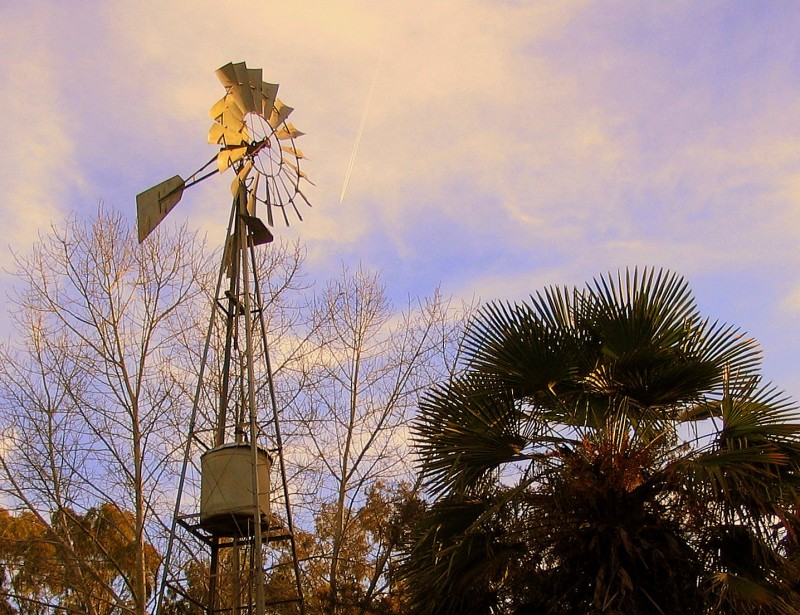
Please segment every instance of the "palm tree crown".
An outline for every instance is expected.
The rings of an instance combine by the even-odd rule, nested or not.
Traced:
[[[757,344],[738,329],[702,318],[685,281],[674,273],[646,269],[601,277],[583,289],[549,288],[523,304],[491,303],[479,311],[467,332],[462,370],[456,377],[431,389],[423,398],[414,430],[424,480],[434,500],[409,551],[404,571],[416,613],[796,613],[798,578],[797,548],[800,440],[795,403],[759,380],[760,356]]]

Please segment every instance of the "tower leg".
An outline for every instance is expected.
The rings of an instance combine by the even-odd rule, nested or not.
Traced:
[[[211,545],[210,562],[210,573],[208,589],[209,594],[208,599],[208,614],[211,615],[216,611],[218,603],[217,597],[219,568],[219,538],[214,538]]]

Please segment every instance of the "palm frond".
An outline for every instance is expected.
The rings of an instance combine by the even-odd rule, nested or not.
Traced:
[[[422,462],[421,473],[433,493],[448,491],[465,491],[477,485],[488,473],[513,460],[523,449],[527,442],[520,432],[523,415],[513,398],[507,394],[484,395],[468,383],[462,381],[459,386],[437,387],[426,393],[421,401],[413,439]]]
[[[737,388],[727,387],[723,399],[715,404],[707,404],[703,412],[718,417],[720,422],[716,433],[711,434],[706,445],[693,450],[675,463],[671,469],[676,490],[689,501],[696,502],[691,508],[732,519],[748,519],[755,523],[761,523],[760,519],[772,516],[781,516],[800,501],[800,425],[797,421],[797,405],[772,386],[758,387],[751,383]]]
[[[528,305],[496,302],[484,305],[468,330],[464,345],[468,369],[491,379],[487,384],[494,382],[499,388],[511,387],[519,398],[547,390],[556,383],[567,382],[572,379],[578,367],[577,358],[581,356],[579,341],[573,338],[571,330],[551,327]]]
[[[722,571],[712,574],[708,580],[709,591],[715,599],[715,613],[735,615],[763,615],[767,613],[773,613],[777,615],[798,615],[800,610],[790,602],[786,600],[786,589],[777,588],[766,582],[754,580],[743,576]],[[795,595],[797,599],[796,592],[789,592]]]
[[[449,498],[436,503],[418,531],[418,538],[400,572],[410,588],[409,612],[419,614],[469,614],[480,615],[495,612],[499,605],[494,586],[504,575],[509,560],[522,551],[522,545],[502,540],[502,529],[481,522],[497,504],[493,496],[476,499]]]

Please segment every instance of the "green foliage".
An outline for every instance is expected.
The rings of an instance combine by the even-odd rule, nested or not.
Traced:
[[[327,557],[332,551],[335,534],[336,512],[334,505],[323,506],[316,516],[316,533],[307,536],[304,549],[308,558],[304,580],[308,613],[320,613],[390,615],[405,613],[404,591],[395,578],[394,565],[398,549],[408,538],[411,525],[423,512],[422,504],[415,490],[407,484],[390,485],[379,480],[370,487],[363,505],[355,509],[347,520],[345,534],[340,541],[338,581],[333,588],[328,576]]]
[[[53,512],[49,522],[30,511],[14,514],[0,508],[0,559],[9,588],[5,591],[10,603],[16,604],[19,613],[50,613],[54,605],[67,612],[84,613],[116,613],[121,605],[115,593],[132,595],[130,587],[136,564],[135,516],[111,503],[104,503],[81,514],[67,508]],[[145,571],[152,581],[160,562],[160,557],[153,545],[145,544]]]
[[[737,329],[701,318],[685,281],[671,272],[646,270],[600,278],[584,289],[550,288],[521,304],[495,303],[484,306],[471,324],[465,340],[465,360],[458,376],[431,389],[423,398],[415,428],[415,442],[422,461],[422,475],[435,502],[419,524],[403,570],[412,613],[673,613],[798,613],[798,470],[800,466],[800,432],[796,404],[770,387],[760,385],[758,346]]]

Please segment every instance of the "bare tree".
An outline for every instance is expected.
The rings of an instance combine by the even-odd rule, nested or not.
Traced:
[[[306,508],[306,526],[315,521],[318,540],[309,555],[316,564],[316,582],[325,581],[318,589],[319,610],[330,613],[365,612],[376,596],[386,591],[390,544],[372,539],[368,545],[358,546],[360,541],[369,540],[370,526],[365,521],[371,496],[374,507],[377,485],[383,485],[384,493],[401,493],[400,483],[413,481],[407,426],[415,411],[419,394],[434,382],[445,378],[455,362],[464,309],[456,310],[437,293],[425,300],[410,300],[404,310],[394,309],[377,274],[344,269],[339,279],[331,282],[315,296],[308,326],[314,330],[304,343],[312,348],[298,363],[296,392],[284,412],[292,428],[289,457],[295,462],[296,484],[306,486],[297,496]]]
[[[208,257],[201,242],[183,227],[160,235],[157,240],[138,245],[121,216],[101,209],[93,223],[84,223],[75,218],[43,235],[27,256],[16,257],[17,286],[12,296],[14,339],[0,346],[0,418],[5,436],[0,457],[0,481],[5,503],[33,513],[66,558],[69,571],[66,592],[84,594],[83,607],[88,613],[106,613],[111,607],[144,615],[156,563],[147,559],[146,521],[155,502],[160,477],[171,452],[167,417],[182,413],[185,404],[169,376],[172,357],[181,350],[184,323],[177,317],[187,306],[203,298],[196,275],[206,267]],[[116,561],[113,553],[105,553],[107,561],[118,567],[118,575],[106,579],[82,556],[78,545],[90,538],[102,549],[101,541],[90,535],[79,518],[105,501],[132,512],[132,517],[119,515],[119,522],[129,522],[135,556],[132,567]]]

